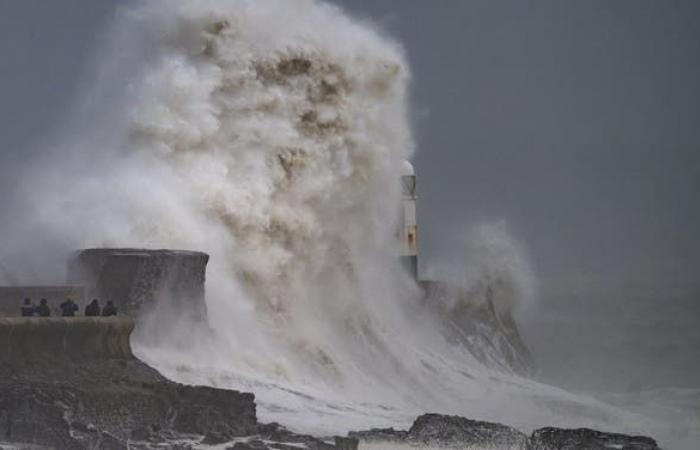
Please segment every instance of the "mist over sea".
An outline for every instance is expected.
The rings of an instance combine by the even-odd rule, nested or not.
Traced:
[[[402,164],[420,150],[427,159],[431,149],[415,149],[409,97],[411,71],[403,46],[372,25],[352,18],[338,7],[318,0],[153,0],[122,5],[95,52],[96,65],[61,129],[51,138],[51,151],[21,166],[24,175],[6,201],[2,222],[1,272],[9,279],[61,280],[65,257],[75,249],[93,247],[173,248],[203,251],[211,255],[207,278],[208,327],[195,325],[164,310],[140,323],[133,344],[137,356],[175,381],[255,392],[260,420],[279,422],[301,432],[327,435],[374,427],[407,427],[416,416],[429,411],[509,424],[527,432],[541,426],[586,427],[653,436],[670,449],[688,448],[700,439],[698,405],[699,385],[674,366],[654,380],[620,372],[615,357],[639,359],[638,368],[654,364],[674,351],[644,340],[644,327],[673,327],[672,321],[647,309],[619,320],[639,321],[639,353],[625,351],[629,346],[607,340],[590,345],[621,347],[577,360],[562,342],[598,326],[610,328],[615,309],[605,305],[599,323],[579,321],[574,307],[589,308],[583,301],[560,308],[538,300],[543,289],[526,248],[504,221],[487,221],[444,236],[452,249],[443,262],[424,267],[423,276],[453,282],[466,292],[488,280],[499,280],[507,294],[497,298],[497,307],[532,327],[555,321],[561,328],[555,343],[536,333],[529,335],[536,360],[547,360],[533,379],[489,366],[473,355],[479,350],[447,340],[439,308],[424,304],[418,284],[399,266],[396,234]],[[576,368],[590,363],[600,366],[601,378],[589,378]],[[697,355],[700,342],[687,335],[676,337]],[[449,307],[467,299],[454,297]],[[559,351],[562,363],[551,362]]]

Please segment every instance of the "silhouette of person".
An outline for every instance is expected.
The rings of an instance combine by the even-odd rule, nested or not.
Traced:
[[[34,306],[31,303],[31,299],[25,297],[24,302],[24,303],[21,308],[21,316],[24,317],[30,317],[34,316],[35,310]]]
[[[100,316],[100,309],[99,304],[97,299],[93,299],[91,303],[85,308],[85,316],[92,317]]]
[[[102,316],[106,317],[111,316],[116,316],[117,314],[117,309],[113,302],[114,301],[109,300],[105,306],[102,311]]]
[[[51,315],[51,312],[49,307],[47,304],[47,300],[44,298],[42,298],[39,305],[35,308],[36,313],[40,316],[43,317],[47,317]]]
[[[61,315],[64,317],[71,317],[75,316],[75,312],[79,309],[77,305],[69,298],[64,301],[64,302],[60,304],[60,306],[62,313]]]

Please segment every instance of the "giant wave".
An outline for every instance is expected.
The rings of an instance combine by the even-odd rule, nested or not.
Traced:
[[[39,239],[17,239],[16,247],[24,250],[50,242],[55,251],[100,246],[173,247],[206,251],[211,255],[207,284],[208,328],[163,315],[152,319],[169,323],[169,333],[149,336],[147,322],[141,325],[135,347],[137,355],[174,380],[255,392],[262,420],[277,421],[301,431],[324,434],[376,426],[404,425],[427,410],[507,423],[525,430],[544,425],[589,426],[648,434],[650,421],[584,396],[574,395],[517,375],[487,343],[488,339],[454,339],[444,330],[454,328],[448,314],[475,298],[462,292],[480,292],[484,277],[497,277],[506,288],[501,307],[509,308],[531,295],[526,266],[502,229],[484,232],[486,248],[496,248],[499,257],[484,262],[484,270],[454,291],[442,292],[439,308],[425,302],[420,288],[398,265],[395,234],[402,162],[413,154],[407,93],[410,74],[401,46],[372,27],[347,17],[339,8],[314,0],[154,0],[123,7],[98,56],[97,80],[74,115],[79,134],[61,140],[56,153],[38,170],[73,175],[67,185],[61,176],[47,177],[41,187],[24,186],[19,195],[33,206],[20,215],[30,219],[14,226],[18,237],[31,229]]]

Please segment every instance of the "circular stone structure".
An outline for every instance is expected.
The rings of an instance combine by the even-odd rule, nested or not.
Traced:
[[[166,306],[180,315],[197,320],[206,321],[205,286],[206,267],[210,256],[203,252],[161,249],[156,250],[128,248],[95,248],[78,251],[68,263],[68,283],[85,285],[88,299],[98,298],[103,307],[108,300],[114,302],[120,313],[136,318],[156,307]]]

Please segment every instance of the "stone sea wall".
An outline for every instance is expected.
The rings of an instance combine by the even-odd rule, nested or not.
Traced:
[[[203,321],[206,320],[205,288],[206,268],[209,258],[206,253],[190,251],[170,250],[120,249],[101,248],[78,251],[68,263],[68,284],[85,285],[89,298],[98,297],[103,304],[107,301],[113,301],[121,313],[135,318],[164,302],[180,315]]]
[[[0,318],[0,357],[3,361],[16,363],[34,360],[51,361],[58,359],[79,360],[89,358],[132,358],[129,339],[134,327],[134,319],[119,317],[102,318],[84,317],[52,317],[44,318],[36,317],[34,318]]]
[[[338,438],[336,444],[293,433],[276,424],[261,424],[257,420],[254,394],[202,386],[188,386],[170,381],[133,356],[128,342],[136,320],[129,318],[94,318],[73,317],[69,318],[0,318],[0,448],[44,450],[49,449],[73,450],[84,449],[121,450],[188,449],[231,443],[227,448],[259,448],[261,443],[290,442],[309,450],[356,450],[358,441]]]

